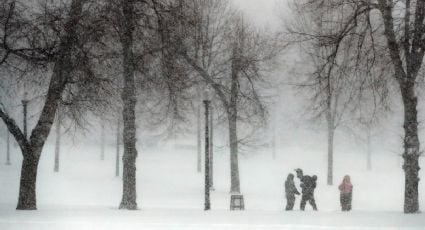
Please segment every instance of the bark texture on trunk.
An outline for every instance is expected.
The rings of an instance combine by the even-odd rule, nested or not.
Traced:
[[[121,129],[121,125],[120,118],[118,118],[117,123],[116,140],[116,154],[115,171],[115,176],[118,177],[119,177],[120,173],[119,161],[120,159],[120,141]]]
[[[36,188],[37,170],[39,161],[39,157],[33,157],[40,154],[28,152],[23,159],[21,170],[20,185],[18,202],[17,207],[18,210],[37,210],[36,199]]]
[[[398,36],[393,15],[395,7],[390,2],[383,0],[378,0],[378,7],[382,15],[385,29],[385,36],[387,40],[387,45],[394,68],[394,74],[395,78],[399,84],[404,108],[404,130],[405,134],[403,159],[404,159],[403,169],[405,173],[405,185],[404,208],[404,213],[415,213],[419,212],[418,191],[419,178],[418,176],[420,168],[419,166],[420,146],[418,136],[417,103],[417,98],[415,94],[415,88],[418,72],[422,66],[424,54],[423,43],[423,21],[425,6],[422,1],[416,2],[416,9],[414,14],[415,22],[411,23],[410,6],[413,2],[408,1],[405,17],[405,28],[403,36],[405,39],[402,45],[398,40]]]
[[[60,96],[65,87],[64,77],[61,72],[57,72],[59,67],[60,66],[55,66],[55,70],[49,88],[45,104],[36,127],[33,130],[29,142],[24,137],[23,133],[15,135],[15,137],[19,144],[23,155],[23,159],[21,173],[21,177],[17,210],[36,210],[36,181],[38,164],[40,156],[46,140],[51,130],[56,113]]]
[[[415,213],[419,211],[418,190],[419,178],[418,174],[420,169],[419,165],[420,147],[418,136],[417,106],[417,98],[414,91],[414,83],[410,84],[402,84],[401,89],[403,101],[404,109],[404,129],[405,133],[404,142],[404,149],[403,158],[404,160],[403,169],[405,173],[405,194],[404,213]]]
[[[123,34],[121,39],[123,55],[123,66],[124,88],[122,93],[123,109],[123,142],[124,146],[123,163],[123,193],[121,202],[119,208],[124,209],[133,210],[137,209],[136,194],[136,160],[137,156],[136,143],[136,135],[135,114],[136,98],[134,72],[133,63],[134,65],[133,49],[134,15],[133,9],[134,5],[134,0],[122,0],[123,24]]]
[[[68,76],[71,71],[70,66],[71,60],[70,55],[76,41],[75,37],[77,36],[76,28],[81,17],[82,10],[85,0],[72,0],[71,6],[67,22],[64,27],[65,33],[59,46],[60,54],[56,59],[45,102],[38,121],[31,133],[29,140],[20,131],[15,122],[0,110],[0,116],[4,121],[20,146],[23,156],[23,160],[21,172],[21,177],[17,210],[36,210],[36,185],[37,171],[39,159],[46,140],[51,130],[56,114],[61,95],[65,88],[67,82]]]
[[[205,211],[210,210],[210,181],[210,154],[209,149],[210,151],[209,140],[209,133],[209,109],[210,101],[206,100],[204,101],[205,107],[205,182],[204,187],[205,185],[204,192],[205,199],[204,204],[204,209]]]

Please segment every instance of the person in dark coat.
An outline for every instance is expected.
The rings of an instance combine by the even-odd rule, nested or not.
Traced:
[[[294,175],[290,173],[290,175],[289,173],[285,182],[285,187],[286,201],[287,199],[286,209],[284,210],[288,211],[293,210],[293,209],[295,202],[295,195],[300,195],[300,194],[295,185],[294,180]]]
[[[299,168],[297,169],[295,169],[297,175],[297,179],[298,177],[302,183],[303,177],[303,171]]]
[[[349,211],[351,210],[352,196],[353,186],[350,179],[350,176],[346,175],[346,177],[345,175],[342,182],[338,187],[340,191],[340,199],[341,207],[342,211]]]
[[[312,176],[304,175],[302,170],[300,169],[296,169],[297,176],[300,180],[301,181],[301,185],[300,186],[302,190],[302,194],[300,206],[300,210],[304,211],[306,203],[309,202],[313,209],[313,210],[317,211],[317,206],[315,202],[314,195],[314,191],[316,187],[317,176],[315,175]]]

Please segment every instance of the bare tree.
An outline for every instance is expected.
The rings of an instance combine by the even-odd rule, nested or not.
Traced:
[[[28,139],[2,103],[0,107],[0,116],[19,145],[23,155],[19,195],[17,209],[36,210],[36,181],[38,164],[45,141],[49,134],[56,115],[57,108],[60,103],[68,104],[78,98],[70,94],[78,88],[83,97],[85,90],[81,90],[84,85],[86,89],[93,88],[97,81],[92,81],[95,77],[90,67],[93,61],[89,59],[89,52],[94,51],[86,46],[98,35],[97,31],[101,29],[98,25],[88,24],[94,22],[88,18],[92,15],[86,12],[83,6],[90,2],[85,0],[74,0],[68,5],[64,4],[51,7],[45,5],[38,11],[28,12],[25,5],[18,1],[5,0],[0,2],[1,6],[1,37],[2,67],[7,69],[22,70],[22,61],[35,68],[29,69],[25,67],[26,73],[35,73],[29,71],[39,67],[43,67],[45,71],[39,79],[41,85],[31,85],[32,88],[39,88],[46,93],[40,103],[42,108],[37,122]],[[6,84],[11,79],[16,79],[12,72],[9,78],[0,84]],[[33,78],[25,78],[22,80],[27,81],[34,83]],[[51,71],[47,71],[49,63],[53,66]],[[62,17],[54,17],[61,13],[65,13]],[[47,72],[52,72],[52,76],[46,76]],[[66,99],[62,96],[67,92]]]
[[[361,0],[349,1],[338,1],[330,0],[312,1],[308,0],[302,2],[305,12],[317,10],[327,13],[327,18],[332,20],[321,21],[333,30],[326,30],[319,34],[309,31],[302,32],[305,38],[318,37],[322,40],[322,44],[333,47],[332,52],[326,56],[331,59],[347,51],[347,47],[351,46],[349,50],[355,61],[353,67],[354,72],[361,73],[367,73],[363,76],[371,76],[371,73],[384,73],[386,77],[381,79],[380,84],[384,85],[391,82],[395,83],[400,91],[404,109],[404,151],[403,156],[404,160],[405,182],[404,213],[414,213],[419,211],[418,192],[419,176],[418,178],[420,152],[418,134],[417,103],[416,89],[418,74],[421,69],[425,50],[424,43],[424,31],[425,4],[421,1],[404,1],[382,0],[365,1]]]
[[[122,14],[120,19],[121,25],[120,29],[121,35],[120,40],[121,40],[123,60],[123,72],[124,86],[121,97],[123,102],[123,138],[124,144],[123,167],[123,194],[120,209],[128,209],[132,210],[137,209],[136,194],[136,167],[135,163],[137,155],[136,144],[136,136],[135,113],[136,99],[134,71],[133,62],[134,64],[133,44],[134,40],[133,36],[135,24],[134,19],[135,15],[134,11],[135,3],[133,0],[122,0],[121,5]]]
[[[183,12],[185,16],[179,18],[182,26],[181,37],[176,38],[184,44],[194,44],[176,48],[176,52],[197,74],[203,82],[213,89],[227,115],[229,135],[231,171],[231,192],[240,193],[238,158],[238,143],[237,120],[241,121],[245,118],[250,117],[254,114],[260,117],[265,115],[265,110],[257,89],[259,83],[264,77],[264,64],[273,59],[281,50],[272,36],[261,36],[259,32],[247,26],[235,11],[229,6],[227,1],[217,0],[208,0],[204,1],[193,1],[185,3]],[[238,108],[244,108],[244,113],[238,114]]]
[[[123,106],[123,142],[124,146],[123,165],[123,197],[120,205],[120,209],[137,209],[136,196],[136,159],[137,155],[136,144],[136,112],[140,121],[153,124],[148,126],[167,126],[168,130],[178,129],[178,121],[185,121],[182,111],[186,111],[188,98],[186,93],[192,82],[186,75],[185,70],[172,53],[163,48],[168,45],[166,39],[177,27],[170,22],[165,20],[165,15],[171,12],[169,3],[156,0],[144,1],[124,0],[119,2],[107,1],[105,12],[105,18],[110,28],[109,47],[112,58],[116,59],[121,58],[117,61],[122,67],[122,72],[116,74],[122,76],[123,87],[119,89]],[[111,41],[116,41],[121,45],[118,49]]]

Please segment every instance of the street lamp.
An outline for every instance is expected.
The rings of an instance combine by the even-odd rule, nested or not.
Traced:
[[[210,158],[210,145],[209,140],[210,142],[209,133],[209,112],[210,102],[211,104],[209,92],[210,91],[206,90],[204,95],[204,99],[203,101],[205,108],[205,198],[204,209],[205,211],[210,210]]]
[[[25,92],[24,95],[24,99],[22,100],[23,110],[23,126],[25,139],[27,139],[27,107],[29,100],[27,98],[27,92]]]
[[[101,154],[100,159],[103,161],[105,158],[105,123],[104,118],[101,118]]]
[[[7,153],[6,160],[6,165],[10,165],[11,164],[10,159],[10,133],[8,129],[7,131],[6,142],[7,150],[6,155]]]
[[[59,172],[60,156],[61,135],[61,120],[62,118],[60,113],[58,110],[57,115],[56,133],[55,151],[54,166],[54,172]]]
[[[214,191],[213,179],[214,175],[213,170],[213,150],[213,122],[214,114],[213,105],[211,102],[210,111],[210,148],[210,190]]]

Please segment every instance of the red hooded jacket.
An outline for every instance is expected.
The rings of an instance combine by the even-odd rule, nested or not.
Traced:
[[[347,174],[346,177],[345,175],[341,184],[340,184],[338,188],[339,188],[340,192],[343,194],[347,194],[352,192],[353,186],[351,183],[350,178]]]

